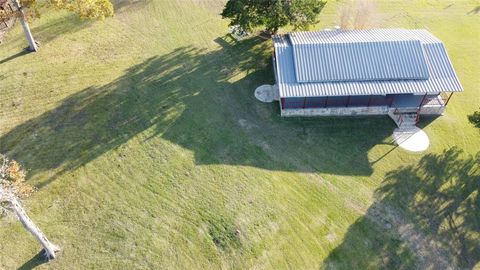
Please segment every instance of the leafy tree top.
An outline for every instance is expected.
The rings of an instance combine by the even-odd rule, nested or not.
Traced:
[[[80,18],[91,19],[102,19],[113,16],[114,12],[112,3],[108,0],[49,0],[45,1],[35,0],[19,0],[18,1],[22,9],[28,9],[27,17],[40,17],[40,11],[44,8],[52,8],[60,10],[66,10],[78,14]],[[14,10],[13,12],[9,10],[0,10],[0,21],[6,20],[13,17],[19,17],[21,16],[19,12]],[[12,3],[18,0],[15,0],[11,0]]]
[[[101,19],[113,16],[113,7],[112,3],[108,0],[49,0],[47,3],[55,8],[67,10],[74,13],[78,14],[81,18],[94,19]],[[36,0],[21,0],[24,1],[31,1],[35,2]]]
[[[479,110],[468,116],[468,118],[471,124],[472,123],[475,127],[480,128],[480,110]]]
[[[264,26],[266,31],[272,34],[276,33],[280,27],[290,25],[297,29],[306,29],[308,26],[316,23],[318,14],[321,12],[327,1],[315,0],[229,0],[225,6],[223,12],[221,13],[222,17],[230,19],[230,25],[238,25],[245,30],[249,31],[258,26]]]

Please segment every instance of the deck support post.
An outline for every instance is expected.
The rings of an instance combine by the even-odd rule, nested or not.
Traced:
[[[328,103],[328,95],[325,100],[324,108],[326,108]]]
[[[348,96],[347,103],[346,102],[346,107],[348,107],[350,103],[351,96]]]
[[[444,106],[448,106],[447,105],[453,95],[454,92],[451,92],[444,105]]]
[[[420,107],[418,108],[422,107],[424,102],[426,98],[428,93],[425,93],[425,94],[420,103],[418,107]]]
[[[372,96],[370,95],[368,100],[367,107],[370,107]]]
[[[304,97],[303,105],[303,109],[307,108],[306,107],[306,103],[307,97]]]

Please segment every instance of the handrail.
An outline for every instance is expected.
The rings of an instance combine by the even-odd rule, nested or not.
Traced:
[[[405,122],[405,115],[401,113],[400,112],[399,108],[395,108],[394,112],[392,113],[395,115],[397,115],[396,120],[397,123],[399,127]],[[421,107],[419,107],[416,112],[415,123],[416,125],[420,121],[420,117]]]
[[[440,97],[444,103],[445,104],[448,99],[448,95],[444,92],[440,92],[439,97],[440,95]]]
[[[421,107],[419,108],[418,109],[416,113],[415,125],[416,123],[417,125],[420,120],[420,115]]]
[[[396,123],[397,121],[399,128],[403,123],[404,121],[403,116],[400,112],[399,114],[399,109],[397,108],[396,107],[393,113],[394,115],[398,115],[397,119]]]
[[[398,117],[397,121],[399,124],[399,128],[403,123],[404,122],[403,115],[401,114],[399,114],[399,119]]]
[[[440,94],[434,97],[428,97],[426,96],[422,101],[420,105],[420,107],[422,107],[427,104],[431,102],[432,100],[436,100],[439,104],[444,106],[447,104],[450,97],[447,93],[443,92],[440,92]],[[438,100],[440,99],[441,101]]]

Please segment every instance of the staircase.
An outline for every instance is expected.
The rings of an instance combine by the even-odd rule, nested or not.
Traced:
[[[393,121],[395,122],[398,127],[402,129],[406,128],[415,127],[417,123],[419,118],[418,111],[416,112],[401,112],[397,107],[397,109],[388,111],[388,114]]]

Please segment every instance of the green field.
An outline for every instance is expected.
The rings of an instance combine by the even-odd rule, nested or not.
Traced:
[[[214,269],[218,268],[293,269],[443,269],[447,268],[480,269],[480,130],[469,123],[467,117],[480,107],[480,1],[378,1],[378,7],[383,27],[427,28],[444,42],[466,92],[453,96],[445,115],[437,119],[422,119],[421,125],[429,136],[431,145],[428,151],[420,154],[408,153],[392,144],[393,122],[386,117],[360,118],[280,118],[278,104],[261,104],[252,94],[258,85],[274,82],[271,64],[271,42],[256,37],[237,43],[227,36],[228,23],[219,16],[225,2],[220,0],[125,0],[115,3],[116,16],[99,22],[82,21],[64,12],[47,13],[31,23],[33,35],[42,43],[39,53],[21,53],[26,43],[18,24],[0,46],[0,151],[18,160],[28,171],[28,182],[38,187],[38,192],[24,202],[29,213],[51,240],[62,248],[58,260],[45,264],[39,257],[40,247],[12,216],[0,220],[0,269],[29,269],[37,266],[42,269]],[[326,6],[315,29],[334,26],[338,18],[339,3],[332,0]]]

